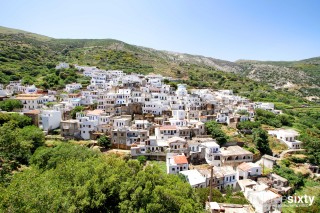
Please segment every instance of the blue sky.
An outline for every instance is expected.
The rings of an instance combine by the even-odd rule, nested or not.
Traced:
[[[320,56],[320,0],[221,0],[126,0],[53,0],[49,1],[43,0],[0,0],[0,26],[15,28],[37,33],[57,38],[111,38],[121,40],[128,43],[157,49],[203,55],[233,61],[240,59],[273,60],[296,60],[313,57]]]

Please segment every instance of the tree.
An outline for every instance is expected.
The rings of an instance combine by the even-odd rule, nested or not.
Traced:
[[[188,183],[181,181],[177,175],[168,175],[161,170],[158,165],[148,165],[144,167],[136,160],[125,160],[115,155],[103,155],[85,147],[69,144],[62,144],[55,147],[45,147],[38,149],[34,155],[34,160],[29,168],[15,174],[6,187],[0,185],[0,211],[5,212],[9,211],[16,212],[53,212],[57,211],[66,212],[199,212],[203,210],[197,195]]]
[[[242,121],[237,124],[237,129],[242,130],[252,130],[252,129],[260,127],[261,123],[260,125],[260,122],[243,121]]]
[[[260,128],[257,128],[253,130],[253,140],[255,144],[257,149],[259,150],[261,154],[272,154],[272,152],[269,146],[268,135],[267,131],[264,130]]]
[[[146,156],[140,155],[142,156],[138,156],[137,159],[140,163],[141,164],[145,164],[146,160],[147,160]]]
[[[71,110],[71,115],[72,119],[75,119],[76,117],[76,113],[78,112],[82,112],[84,109],[84,107],[82,106],[76,106],[75,108]]]
[[[30,158],[34,151],[36,149],[44,143],[44,136],[41,130],[36,127],[32,126],[28,126],[23,128],[24,129],[17,128],[17,125],[15,121],[10,121],[0,126],[0,159],[3,169],[0,170],[0,182],[6,182],[8,177],[11,175],[11,171],[16,170],[19,166],[23,165],[28,165]]]
[[[24,115],[21,115],[17,113],[0,113],[0,126],[4,124],[4,123],[11,122],[13,124],[15,124],[15,127],[23,128],[24,127],[32,124],[32,119]]]
[[[23,108],[23,106],[21,102],[21,101],[13,99],[10,99],[2,101],[0,103],[0,109],[4,110],[2,111],[7,111],[9,112],[14,110],[15,109],[19,109]]]
[[[228,139],[227,135],[221,130],[221,125],[214,121],[208,121],[210,122],[206,122],[205,124],[207,131],[212,137],[212,138],[216,139],[217,143],[220,145],[222,145],[226,143]]]
[[[98,145],[107,149],[111,148],[112,145],[111,142],[110,138],[104,135],[100,137],[97,141],[97,143]]]

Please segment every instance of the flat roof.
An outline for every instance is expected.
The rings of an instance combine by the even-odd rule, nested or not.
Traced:
[[[253,168],[260,167],[259,165],[251,162],[244,162],[240,164],[237,168],[243,171],[247,171]]]
[[[225,166],[221,167],[213,167],[213,171],[216,176],[219,177],[226,175],[229,175],[236,174],[236,171],[230,166]]]
[[[179,173],[184,175],[187,176],[187,179],[190,185],[192,186],[197,185],[203,183],[207,182],[206,181],[206,178],[202,176],[199,172],[200,171],[194,170],[188,170],[186,171],[180,171]]]
[[[253,153],[251,153],[251,152],[244,149],[239,146],[235,145],[237,146],[233,146],[225,147],[221,148],[220,150],[223,156],[227,156],[242,155],[246,155],[250,154],[253,155]]]
[[[87,111],[87,115],[99,115],[105,112],[103,111],[105,110],[101,110],[97,109],[92,111]]]
[[[175,126],[162,126],[158,128],[161,130],[177,130],[177,127]]]
[[[185,139],[180,137],[175,136],[173,137],[168,139],[167,142],[170,143],[178,141],[186,142],[186,140]]]
[[[221,147],[215,142],[205,142],[201,143],[201,145],[205,146],[209,148],[212,147]]]

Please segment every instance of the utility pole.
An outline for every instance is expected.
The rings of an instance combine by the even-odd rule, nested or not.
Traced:
[[[213,183],[212,185],[213,179],[213,165],[211,165],[211,169],[210,184],[210,189],[209,202],[212,202],[212,189]]]

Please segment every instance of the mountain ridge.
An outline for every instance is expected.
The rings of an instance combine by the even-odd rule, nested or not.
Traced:
[[[234,73],[254,80],[260,82],[266,83],[276,88],[281,88],[294,91],[298,91],[302,96],[315,96],[320,97],[320,57],[316,57],[295,61],[269,61],[247,60],[238,60],[234,62],[199,55],[195,55],[164,50],[158,50],[151,48],[134,45],[115,39],[58,39],[28,32],[4,27],[0,27],[0,34],[3,41],[2,45],[5,49],[14,44],[17,49],[11,50],[13,55],[19,51],[21,46],[31,46],[33,52],[37,52],[37,48],[47,51],[53,61],[66,61],[70,63],[89,65],[96,66],[106,69],[123,69],[129,71],[137,71],[145,73],[153,72],[178,78],[186,79],[190,79],[190,69],[206,72],[209,70],[220,70],[224,72]],[[50,57],[45,59],[51,61]]]

